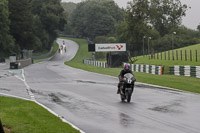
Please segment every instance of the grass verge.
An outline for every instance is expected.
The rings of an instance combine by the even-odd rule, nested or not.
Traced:
[[[134,74],[138,82],[140,82],[152,84],[157,85],[174,88],[191,92],[200,93],[200,79],[195,78],[191,77],[178,76],[172,75],[154,75],[146,73],[136,72],[134,72]],[[88,65],[86,65],[82,63],[84,58],[91,58],[92,55],[93,54],[88,52],[88,45],[86,40],[82,39],[69,38],[65,38],[65,39],[69,39],[74,41],[78,43],[79,44],[79,48],[78,52],[73,60],[69,61],[70,62],[65,62],[66,65],[80,69],[86,70],[87,71],[94,72],[102,74],[109,75],[117,77],[121,69],[122,68],[109,68],[103,69],[105,68],[99,68],[94,66]]]
[[[74,129],[69,125],[63,122],[57,117],[50,113],[48,111],[37,104],[33,102],[29,101],[20,100],[20,99],[4,97],[0,97],[0,117],[6,133],[79,133],[79,131]]]

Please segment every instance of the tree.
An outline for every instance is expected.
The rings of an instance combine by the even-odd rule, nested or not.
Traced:
[[[200,23],[197,27],[197,29],[200,35]]]
[[[40,39],[43,45],[43,48],[48,49],[50,49],[53,43],[57,36],[57,30],[63,30],[66,22],[66,20],[63,14],[63,10],[64,11],[61,5],[61,0],[47,0],[43,1],[39,0],[32,0],[32,13],[34,14],[35,22],[34,26],[35,28],[35,33]]]
[[[96,37],[94,36],[106,36],[113,33],[112,32],[115,24],[122,20],[122,10],[112,1],[107,1],[105,0],[99,1],[93,0],[95,1],[85,1],[78,4],[72,15],[72,21],[71,19],[72,27],[74,27],[74,30],[77,35],[85,36],[89,37],[93,39]]]
[[[14,37],[16,41],[16,45],[20,45],[18,46],[22,49],[34,49],[35,42],[36,38],[34,34],[33,33],[33,16],[31,12],[31,2],[30,4],[29,0],[19,0],[21,1],[13,0],[9,0],[9,9],[10,13],[9,18],[11,20],[11,24],[10,27],[12,36]]]
[[[64,13],[63,13],[67,21],[67,23],[65,25],[64,34],[71,35],[73,34],[73,28],[69,25],[71,25],[71,17],[73,12],[76,8],[77,4],[70,2],[66,2],[68,3],[65,2],[60,4],[62,5],[62,6],[64,10]]]
[[[143,44],[147,44],[142,42],[149,38],[147,37],[152,37],[151,42],[159,42],[161,41],[156,41],[157,39],[162,40],[164,40],[169,37],[165,35],[171,34],[175,29],[176,29],[180,26],[182,18],[185,14],[187,7],[186,5],[182,5],[179,0],[150,0],[152,1],[146,0],[133,0],[131,3],[130,1],[127,10],[126,8],[125,18],[124,22],[119,25],[119,29],[117,31],[118,39],[121,40],[121,39],[125,40],[128,44],[128,48],[135,52],[139,53],[144,48]],[[166,36],[165,38],[161,39],[158,38],[163,37]],[[152,46],[161,46],[155,44]],[[145,36],[148,38],[144,39],[144,37]],[[122,28],[125,27],[125,29]]]
[[[134,1],[130,2],[128,8],[126,9],[125,22],[127,26],[127,34],[125,31],[126,37],[127,35],[127,40],[128,46],[131,51],[138,51],[136,52],[142,51],[142,42],[143,36],[147,36],[149,33],[151,29],[151,27],[149,24],[149,4],[148,0],[132,0]],[[124,24],[123,22],[122,24]]]
[[[187,9],[187,5],[184,4],[183,6],[180,1],[181,0],[162,0],[164,1],[158,0],[151,0],[150,7],[150,12],[149,10],[150,16],[150,21],[154,28],[163,36],[166,34],[170,33],[174,29],[181,25],[182,17],[186,15],[185,13]]]
[[[6,0],[1,0],[0,3],[0,53],[7,54],[11,53],[13,50],[14,46],[14,42],[13,38],[10,34],[9,30],[10,20],[8,18],[9,14],[8,5],[8,1]]]

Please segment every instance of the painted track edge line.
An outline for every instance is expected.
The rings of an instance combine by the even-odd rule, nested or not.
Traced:
[[[2,93],[0,93],[0,96],[4,96],[11,97],[23,100],[30,101],[34,102],[48,111],[52,114],[56,116],[62,120],[62,122],[66,123],[70,125],[75,129],[79,131],[81,132],[79,133],[85,133],[85,132],[73,124],[63,118],[53,111],[44,105],[40,103],[35,100],[33,100],[21,97],[13,95]]]
[[[25,84],[26,88],[26,89],[28,93],[31,98],[32,99],[29,99],[21,97],[8,94],[2,93],[0,93],[0,95],[6,96],[8,97],[12,97],[28,101],[32,101],[39,105],[40,106],[44,108],[48,111],[62,120],[62,122],[66,123],[73,127],[73,128],[77,130],[81,133],[85,133],[85,132],[73,124],[63,118],[56,113],[55,112],[44,105],[40,103],[37,101],[36,100],[34,96],[31,91],[29,86],[26,82],[24,71],[24,69],[22,69],[22,75],[24,79],[22,79],[16,76],[15,77],[21,80]]]
[[[0,93],[0,97],[1,95],[4,96],[11,97],[24,100],[28,101],[32,101],[30,99],[17,96],[9,94],[4,93]]]

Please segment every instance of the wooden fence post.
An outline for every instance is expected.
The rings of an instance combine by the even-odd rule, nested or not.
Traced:
[[[187,61],[187,52],[185,48],[185,61]]]
[[[197,51],[196,49],[196,62],[198,62],[198,58]]]
[[[159,51],[157,54],[157,61],[159,58]]]
[[[168,50],[168,60],[170,60],[170,52]]]
[[[192,61],[192,51],[190,49],[190,61]]]
[[[176,57],[178,61],[178,51],[176,49]]]
[[[182,49],[181,51],[181,62],[182,60]]]

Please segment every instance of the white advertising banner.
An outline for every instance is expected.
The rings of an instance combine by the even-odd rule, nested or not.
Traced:
[[[95,44],[95,50],[96,52],[100,52],[115,51],[126,51],[126,43],[110,43],[106,44]]]

